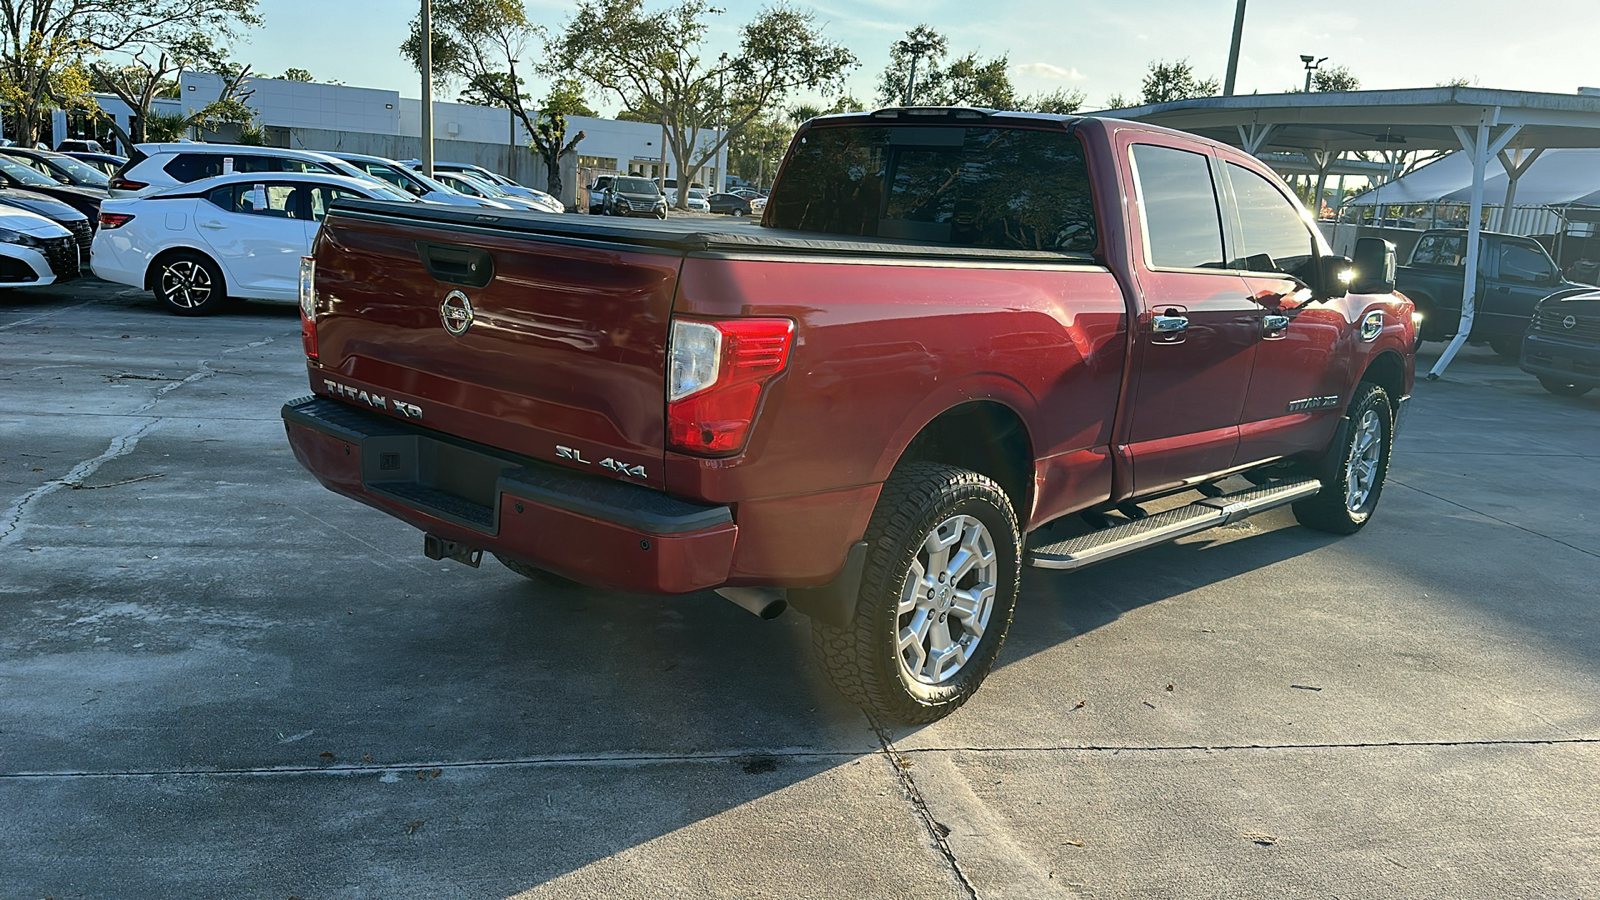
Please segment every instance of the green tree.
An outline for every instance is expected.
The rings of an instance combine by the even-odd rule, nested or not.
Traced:
[[[702,0],[677,0],[677,4],[655,12],[645,11],[642,0],[581,0],[553,46],[548,70],[580,77],[634,111],[658,110],[677,169],[687,179],[768,109],[800,89],[827,94],[841,88],[844,74],[857,63],[851,51],[824,38],[812,15],[781,3],[762,10],[741,28],[737,52],[712,58],[703,52],[710,16],[721,13]],[[678,207],[686,209],[687,191],[678,192]],[[720,135],[704,141],[706,131],[720,131]]]
[[[530,135],[533,148],[546,162],[546,190],[559,198],[563,192],[560,157],[574,150],[585,134],[567,137],[565,118],[574,98],[581,107],[583,94],[569,78],[556,81],[542,108],[530,108],[531,95],[523,91],[523,73],[535,68],[522,62],[532,43],[545,44],[544,30],[529,21],[521,0],[433,0],[432,12],[433,42],[432,63],[436,84],[446,85],[458,78],[464,82],[463,101],[507,109]],[[411,32],[400,49],[421,71],[421,24],[419,15],[411,21]]]
[[[91,72],[86,61],[113,52],[135,53],[142,48],[168,48],[192,33],[233,34],[241,27],[259,24],[255,0],[17,0],[0,0],[0,98],[22,144],[35,143],[46,118],[53,108],[93,109]]]
[[[1216,78],[1197,79],[1187,58],[1170,63],[1158,60],[1151,63],[1147,74],[1142,83],[1142,102],[1147,105],[1216,95],[1221,88]]]
[[[243,83],[249,72],[248,67],[230,63],[227,49],[216,45],[212,34],[193,32],[170,40],[165,47],[146,45],[135,48],[122,65],[112,66],[97,61],[90,66],[93,89],[116,95],[132,112],[129,128],[123,129],[111,116],[103,116],[104,121],[122,142],[130,146],[150,140],[174,140],[196,123],[249,122],[255,113],[243,104],[249,94]],[[177,135],[161,138],[153,137],[148,129],[154,120],[153,103],[158,98],[176,98],[182,73],[189,71],[214,72],[224,77],[224,90],[217,100],[222,106],[209,106],[193,116],[175,116],[188,123],[178,128]],[[172,130],[171,115],[161,125],[163,135]]]
[[[1076,89],[1057,89],[1057,90],[1037,95],[1024,99],[1021,108],[1028,111],[1066,115],[1076,113],[1087,103],[1087,96],[1083,91]]]
[[[918,25],[890,46],[890,61],[879,77],[878,100],[884,105],[967,106],[993,109],[1069,113],[1081,108],[1086,99],[1082,92],[1062,89],[1033,96],[1019,96],[1009,76],[1009,57],[1005,54],[986,60],[974,52],[945,63],[949,40],[928,25]]]
[[[306,69],[295,67],[290,67],[279,77],[282,80],[307,83],[315,81],[311,73]]]

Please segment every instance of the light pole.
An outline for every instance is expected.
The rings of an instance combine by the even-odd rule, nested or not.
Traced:
[[[431,77],[432,73],[431,50],[432,33],[431,26],[431,0],[421,0],[421,45],[420,49],[422,82],[421,127],[421,162],[423,174],[431,178],[434,174],[434,151],[433,128],[432,92]]]
[[[1237,70],[1241,47],[1246,0],[1238,0],[1237,5],[1223,92],[1223,96],[1233,96],[1235,88]]]
[[[938,48],[934,42],[924,39],[916,40],[902,40],[896,43],[896,47],[900,52],[910,55],[911,61],[907,90],[904,99],[904,106],[913,106],[915,95],[915,83],[916,67],[919,57]]]
[[[1301,55],[1300,57],[1305,67],[1306,72],[1304,89],[1306,93],[1310,93],[1312,88],[1312,80],[1313,74],[1328,57],[1317,58],[1312,55]]]

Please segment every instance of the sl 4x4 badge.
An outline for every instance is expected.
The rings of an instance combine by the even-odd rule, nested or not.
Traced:
[[[643,479],[647,477],[643,464],[629,464],[608,457],[597,463],[600,467],[619,475]],[[594,465],[593,461],[583,458],[581,450],[561,445],[556,445],[556,458],[574,462],[585,465]]]

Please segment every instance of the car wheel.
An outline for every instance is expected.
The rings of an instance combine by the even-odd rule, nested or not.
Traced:
[[[220,269],[214,261],[198,253],[183,252],[167,256],[156,264],[151,280],[156,296],[175,314],[189,316],[209,315],[221,309],[227,302],[225,283]]]
[[[1562,397],[1578,397],[1587,394],[1593,387],[1592,385],[1582,384],[1545,376],[1538,376],[1539,383],[1545,390],[1554,395]]]
[[[509,559],[496,553],[495,558],[500,561],[506,568],[523,577],[550,587],[565,589],[571,589],[584,587],[580,583],[559,574],[528,564]]]
[[[1498,356],[1507,359],[1515,360],[1520,358],[1522,341],[1520,337],[1498,336],[1489,339],[1489,345]]]
[[[1015,513],[1005,493],[988,477],[949,465],[918,462],[898,468],[884,486],[866,534],[869,549],[852,624],[844,630],[813,620],[813,644],[837,688],[876,721],[923,725],[952,713],[975,693],[994,664],[1010,625],[1020,582],[1021,540]]]
[[[1314,529],[1339,534],[1354,534],[1368,522],[1379,500],[1386,478],[1393,438],[1393,412],[1386,391],[1371,382],[1360,382],[1349,408],[1349,427],[1343,438],[1329,453],[1338,454],[1318,469],[1326,473],[1331,472],[1318,493],[1293,505],[1293,512],[1301,524]]]

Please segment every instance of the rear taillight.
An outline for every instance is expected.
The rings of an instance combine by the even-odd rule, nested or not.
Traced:
[[[313,257],[302,257],[300,263],[299,288],[299,302],[301,315],[303,348],[307,357],[314,360],[318,358],[318,347],[315,320],[315,309],[316,301],[314,284],[315,262]]]
[[[128,214],[108,212],[102,210],[99,214],[98,223],[100,228],[109,230],[119,228],[135,218],[133,214]]]
[[[674,319],[669,348],[668,409],[668,438],[671,448],[698,455],[726,455],[742,451],[760,403],[765,383],[785,368],[794,333],[794,323],[787,319],[748,319],[705,321]]]
[[[109,181],[109,188],[113,190],[127,190],[132,191],[141,190],[149,186],[148,183],[144,183],[130,180],[117,176],[113,176]]]

